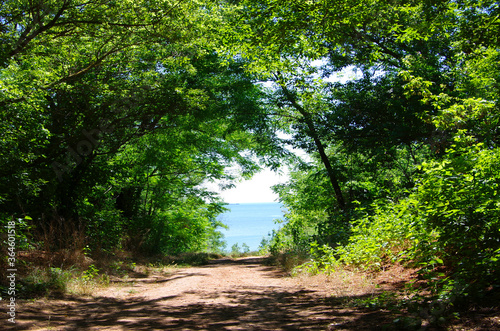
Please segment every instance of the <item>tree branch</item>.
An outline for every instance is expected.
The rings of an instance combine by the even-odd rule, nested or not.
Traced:
[[[277,81],[281,88],[285,96],[290,103],[303,117],[309,131],[309,136],[313,139],[322,162],[325,167],[332,186],[334,190],[337,202],[342,211],[346,213],[346,204],[336,174],[326,153],[325,148],[316,130],[311,114],[298,103],[294,95],[288,88],[284,82],[282,75],[278,72],[275,76]]]
[[[52,20],[49,21],[46,25],[42,25],[40,21],[39,15],[34,14],[34,18],[35,24],[41,25],[29,35],[29,31],[31,31],[32,27],[27,27],[25,31],[21,35],[18,40],[14,48],[9,52],[8,57],[10,58],[16,55],[22,51],[26,47],[29,42],[39,35],[53,27],[59,19],[63,13],[65,11],[69,8],[70,0],[64,0],[63,4],[59,10],[55,15]]]

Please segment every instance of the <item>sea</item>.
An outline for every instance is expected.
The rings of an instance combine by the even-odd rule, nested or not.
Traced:
[[[279,229],[280,225],[276,220],[283,219],[284,207],[281,203],[272,202],[270,203],[250,203],[230,204],[225,207],[230,210],[218,216],[218,220],[227,225],[229,229],[222,229],[220,230],[224,235],[227,244],[225,250],[229,252],[234,244],[238,244],[240,251],[244,242],[252,251],[258,250],[263,239],[269,239],[273,230]]]

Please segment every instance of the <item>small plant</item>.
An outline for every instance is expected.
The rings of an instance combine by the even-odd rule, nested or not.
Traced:
[[[241,248],[238,243],[235,243],[231,248],[230,256],[235,257],[240,257],[249,255],[250,251],[250,247],[245,243],[244,242],[241,246]]]
[[[108,265],[110,270],[113,274],[117,274],[121,276],[123,276],[126,272],[123,267],[123,261],[114,261]]]
[[[245,243],[243,243],[242,246],[242,254],[246,254],[250,252],[250,247]]]
[[[261,242],[258,248],[258,254],[261,255],[266,255],[270,253],[270,239],[268,238],[262,238]]]
[[[231,255],[235,255],[236,256],[241,254],[241,250],[238,244],[239,243],[234,243],[236,244],[232,245],[231,250]]]
[[[95,278],[98,275],[99,271],[95,266],[96,265],[91,264],[88,268],[84,273],[82,277],[82,279],[87,280],[91,280]]]
[[[360,299],[355,301],[354,305],[357,306],[374,309],[387,309],[392,310],[400,308],[400,301],[398,301],[398,297],[397,293],[389,291],[384,291],[378,294],[368,297],[370,298],[366,298]]]
[[[90,256],[91,252],[91,247],[90,249],[89,245],[87,245],[81,250],[83,250],[83,254],[86,256]]]
[[[325,273],[329,274],[335,271],[335,269],[339,266],[339,262],[337,260],[334,255],[334,249],[327,245],[320,246],[317,242],[311,243],[310,256],[311,256],[310,260],[298,266],[293,269],[292,274],[296,274],[304,272],[311,274]]]
[[[66,292],[68,283],[72,277],[72,272],[68,270],[63,270],[59,268],[34,268],[27,276],[20,280],[19,285],[19,292],[22,297],[30,298],[48,295],[52,293],[62,293]]]

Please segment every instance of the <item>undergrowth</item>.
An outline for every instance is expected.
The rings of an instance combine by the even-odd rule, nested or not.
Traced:
[[[33,299],[43,297],[53,297],[67,294],[82,295],[90,295],[98,288],[102,288],[109,285],[109,276],[106,274],[99,274],[99,270],[92,264],[87,270],[81,271],[74,267],[67,269],[63,269],[55,267],[47,267],[35,266],[29,270],[26,274],[20,276],[16,284],[16,297],[26,299]]]
[[[19,270],[16,286],[16,297],[24,299],[34,299],[44,297],[56,297],[64,295],[90,296],[99,289],[109,286],[112,278],[146,277],[152,274],[168,275],[175,268],[181,266],[188,266],[205,265],[210,259],[221,258],[221,254],[205,253],[187,253],[174,256],[132,257],[130,253],[124,252],[117,252],[113,254],[101,255],[94,260],[89,257],[84,249],[77,252],[53,252],[53,253],[34,251],[23,252],[18,260]],[[0,283],[0,292],[6,295],[8,290],[8,284]],[[3,281],[8,278],[2,277]]]

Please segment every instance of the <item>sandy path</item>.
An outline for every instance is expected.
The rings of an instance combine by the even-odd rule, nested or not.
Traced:
[[[177,269],[166,277],[150,277],[142,279],[135,279],[128,285],[116,284],[96,293],[90,298],[66,298],[62,300],[46,300],[33,303],[26,303],[19,307],[17,329],[22,330],[325,330],[330,323],[338,323],[347,317],[349,325],[357,317],[346,311],[335,309],[327,300],[329,289],[327,284],[305,284],[299,279],[284,277],[276,268],[263,265],[261,257],[252,257],[235,260],[223,259],[214,261],[207,266]],[[351,329],[347,324],[337,330]]]

